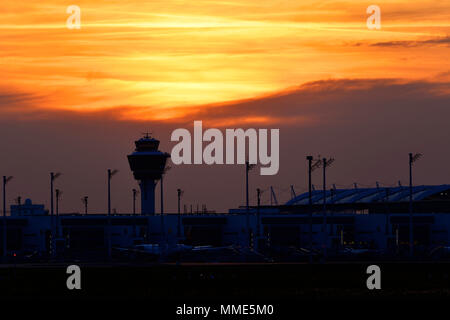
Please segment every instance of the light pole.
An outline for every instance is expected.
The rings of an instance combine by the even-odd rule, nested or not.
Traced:
[[[313,241],[312,232],[313,227],[312,226],[313,222],[312,211],[312,171],[319,167],[321,162],[322,161],[318,160],[313,164],[315,165],[312,164],[313,158],[312,156],[307,156],[306,158],[308,162],[308,187],[309,219],[309,248],[310,252],[309,257],[309,262],[312,263],[312,250],[313,244],[312,246]]]
[[[257,238],[261,237],[260,236],[260,222],[259,224],[260,218],[260,208],[261,192],[260,188],[257,188]]]
[[[177,224],[177,236],[180,237],[181,237],[181,196],[185,192],[178,188],[177,190],[178,204]]]
[[[119,170],[114,170],[108,169],[107,172],[108,180],[107,178],[108,190],[108,207],[107,226],[107,232],[108,252],[108,258],[111,258],[111,191],[111,184],[111,180],[112,176],[116,174]]]
[[[4,176],[3,177],[3,256],[6,260],[7,254],[7,239],[6,210],[6,184],[14,177],[10,176],[8,177]]]
[[[160,194],[161,198],[160,202],[161,208],[161,215],[165,214],[164,213],[164,192],[163,181],[163,177],[171,168],[172,167],[168,166],[164,169],[162,176],[161,174],[161,183],[160,187],[161,189]]]
[[[249,171],[253,169],[255,166],[255,164],[250,164],[248,160],[245,162],[246,172],[246,228],[248,241],[248,245],[249,247],[251,242],[250,235],[250,226],[249,207]]]
[[[59,177],[62,173],[57,173],[51,172],[50,175],[50,191],[51,197],[50,197],[51,217],[51,240],[50,247],[52,256],[56,255],[55,254],[55,246],[54,248],[55,242],[55,231],[54,210],[54,202],[53,198],[54,190],[54,180]]]
[[[329,159],[323,158],[322,160],[323,174],[323,225],[324,245],[323,250],[324,258],[326,261],[327,253],[328,238],[327,225],[327,221],[326,200],[326,168],[330,166],[335,161],[334,157]]]
[[[246,168],[246,209],[248,213],[249,211],[249,181],[248,177],[249,171],[253,169],[255,166],[255,164],[250,164],[248,160],[245,162]]]
[[[409,154],[409,230],[410,230],[409,234],[410,252],[410,256],[412,257],[414,253],[414,246],[413,227],[413,186],[412,173],[412,169],[413,163],[419,159],[422,155],[421,153],[414,154],[410,153]]]
[[[309,251],[310,249],[309,256],[309,261],[311,264],[312,260],[312,184],[311,179],[312,167],[312,163],[313,157],[311,156],[307,156],[306,158],[308,162],[308,196],[309,202],[308,200],[309,208]]]
[[[84,206],[84,209],[86,216],[88,212],[88,196],[84,196],[81,200],[83,202]]]
[[[163,179],[164,175],[172,168],[170,166],[166,166],[161,177],[160,182],[160,186],[161,190],[160,193],[161,201],[160,199],[161,213],[161,222],[160,220],[161,228],[161,244],[163,247],[166,238],[165,235],[164,213],[164,192]]]

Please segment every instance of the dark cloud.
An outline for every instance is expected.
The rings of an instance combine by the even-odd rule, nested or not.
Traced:
[[[373,112],[371,108],[382,113],[387,111],[385,106],[401,108],[405,108],[406,103],[418,101],[435,101],[441,103],[449,99],[448,93],[450,89],[450,83],[437,83],[422,81],[408,82],[392,79],[344,79],[340,80],[327,80],[308,83],[286,92],[264,98],[251,100],[219,106],[214,106],[198,108],[186,116],[186,121],[197,119],[211,120],[216,122],[222,119],[233,119],[238,125],[246,122],[239,123],[240,119],[263,117],[274,118],[273,125],[294,125],[298,122],[304,126],[313,126],[331,124],[337,121],[349,121],[349,113],[361,111],[368,112]],[[373,107],[373,101],[378,101],[377,105]]]
[[[409,47],[430,46],[439,45],[450,46],[450,36],[445,36],[447,37],[438,38],[434,38],[425,40],[411,41],[395,41],[379,42],[370,44],[370,46],[377,47]]]
[[[48,175],[50,171],[59,171],[63,173],[56,186],[65,192],[60,206],[64,212],[82,211],[81,196],[89,195],[91,212],[104,212],[106,207],[106,168],[117,168],[120,172],[112,179],[113,207],[120,212],[130,212],[132,203],[131,189],[136,187],[128,166],[126,155],[133,150],[133,142],[143,131],[150,130],[161,140],[161,150],[170,151],[174,144],[170,140],[171,131],[180,127],[193,130],[193,120],[203,120],[205,128],[225,120],[228,127],[280,128],[280,170],[277,176],[258,176],[258,170],[252,171],[250,184],[252,190],[273,185],[280,202],[289,198],[289,185],[294,185],[298,194],[306,185],[306,165],[305,158],[306,154],[332,156],[337,159],[329,173],[329,182],[340,185],[385,183],[407,182],[407,152],[422,152],[424,156],[415,167],[415,183],[450,183],[450,171],[440,165],[450,161],[450,150],[447,146],[450,129],[448,122],[450,115],[450,82],[407,81],[387,79],[341,79],[308,83],[288,91],[262,98],[221,105],[195,107],[184,117],[170,121],[118,121],[116,113],[134,111],[134,106],[123,106],[96,113],[54,112],[40,111],[39,116],[16,117],[6,113],[0,120],[1,174],[16,176],[8,186],[7,199],[10,204],[17,195],[33,198],[37,202],[48,203]],[[186,205],[206,204],[211,208],[223,211],[244,202],[244,170],[242,166],[173,165],[165,180],[166,208],[172,212],[176,211],[176,188],[185,189],[183,200]],[[13,98],[3,94],[3,101],[31,102],[32,97],[26,96]],[[247,122],[243,119],[265,117],[276,120],[270,123]],[[320,175],[314,172],[314,183],[320,183]],[[263,193],[263,202],[267,202],[268,193]]]
[[[44,97],[36,94],[26,93],[22,92],[9,88],[0,88],[0,113],[7,113],[22,112],[26,111],[26,109],[34,107],[39,104],[44,100]]]

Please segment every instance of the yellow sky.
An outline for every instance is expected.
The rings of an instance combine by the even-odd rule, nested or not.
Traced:
[[[62,109],[82,112],[107,109],[117,110],[117,119],[168,119],[181,117],[197,106],[258,97],[288,89],[309,81],[325,79],[364,78],[440,79],[436,76],[449,71],[450,1],[431,0],[427,1],[410,0],[369,2],[352,0],[333,1],[249,0],[210,0],[184,1],[180,0],[122,1],[33,1],[2,0],[0,15],[0,91],[39,97],[29,108]],[[65,26],[68,15],[65,8],[73,3],[81,8],[81,29],[70,30]],[[381,30],[368,30],[366,8],[373,3],[381,7]],[[7,112],[21,111],[20,106],[14,110],[1,105]]]

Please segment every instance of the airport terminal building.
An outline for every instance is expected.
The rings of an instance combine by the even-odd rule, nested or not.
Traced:
[[[180,243],[189,245],[228,246],[248,247],[263,251],[272,247],[285,247],[308,248],[311,236],[313,248],[319,250],[325,246],[331,250],[347,247],[373,249],[388,253],[398,253],[409,245],[409,219],[407,190],[398,187],[387,190],[367,189],[335,190],[333,195],[327,196],[326,213],[323,212],[323,192],[313,192],[313,205],[309,206],[309,194],[305,193],[281,206],[267,206],[232,209],[229,213],[219,214],[149,214],[145,215],[119,214],[109,216],[105,214],[79,214],[51,216],[43,205],[34,204],[28,199],[23,205],[11,205],[11,216],[6,217],[7,235],[7,249],[10,254],[21,255],[36,253],[48,256],[52,248],[52,238],[55,238],[55,249],[60,254],[65,252],[74,255],[90,252],[106,252],[110,240],[112,248],[128,248],[141,243],[174,245]],[[415,246],[419,250],[431,250],[437,247],[450,245],[450,185],[414,187],[413,233]],[[389,192],[389,201],[385,196]],[[3,230],[3,219],[0,222]]]
[[[326,248],[330,253],[341,251],[346,248],[373,250],[382,254],[401,256],[409,247],[411,216],[415,253],[428,254],[437,247],[450,247],[450,185],[416,186],[412,187],[412,216],[410,212],[410,187],[333,189],[325,192],[317,191],[308,192],[295,197],[283,205],[231,208],[228,213],[160,214],[155,212],[155,185],[165,172],[166,159],[171,155],[158,150],[159,141],[147,136],[136,141],[136,150],[128,156],[130,168],[141,189],[141,214],[66,214],[52,215],[42,205],[33,203],[28,199],[22,204],[11,205],[10,215],[0,219],[0,243],[6,242],[7,256],[62,256],[73,257],[89,255],[95,256],[110,255],[112,250],[128,248],[141,244],[172,246],[178,245],[219,247],[228,246],[247,248],[256,252],[266,252],[291,248],[321,251]]]

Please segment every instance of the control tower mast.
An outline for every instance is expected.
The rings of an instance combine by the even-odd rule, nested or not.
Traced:
[[[149,133],[146,133],[143,138],[135,141],[136,148],[134,152],[127,156],[132,171],[135,179],[138,180],[141,192],[141,214],[146,215],[151,215],[155,214],[155,187],[157,182],[161,177],[165,169],[166,161],[170,156],[169,154],[158,150],[160,141],[151,137]]]

